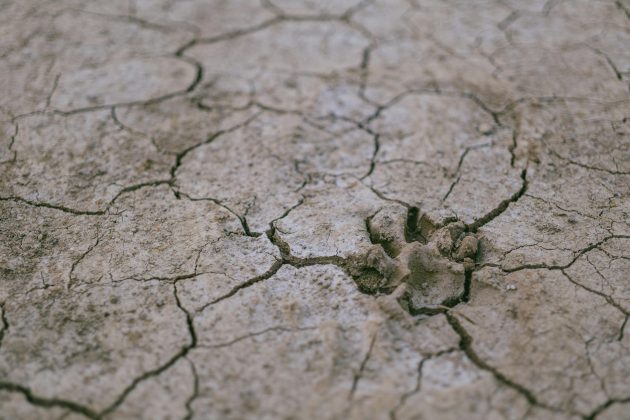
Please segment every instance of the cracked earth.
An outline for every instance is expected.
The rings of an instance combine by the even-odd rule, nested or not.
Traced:
[[[1,0],[0,13],[0,418],[5,419],[608,419],[630,418],[630,0],[447,0],[202,0],[23,1]]]

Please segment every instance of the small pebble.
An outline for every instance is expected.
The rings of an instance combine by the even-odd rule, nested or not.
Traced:
[[[493,130],[493,126],[487,123],[481,123],[477,128],[477,129],[481,134],[486,135],[492,134]]]
[[[464,258],[463,263],[464,269],[468,271],[472,271],[474,269],[475,265],[474,261],[470,258]]]
[[[515,285],[509,284],[511,285],[507,285],[506,288],[507,291],[513,291],[517,290],[517,287]]]
[[[474,258],[477,253],[478,247],[478,241],[476,237],[472,235],[470,235],[463,238],[457,251],[456,255],[456,259],[461,260],[465,258]]]

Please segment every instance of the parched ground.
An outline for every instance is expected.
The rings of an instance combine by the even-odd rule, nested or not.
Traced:
[[[6,419],[630,419],[630,0],[475,0],[183,0],[39,1],[1,0],[0,9],[0,417]]]

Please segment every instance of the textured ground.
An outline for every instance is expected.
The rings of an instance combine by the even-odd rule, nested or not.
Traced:
[[[298,419],[630,419],[630,1],[224,0],[1,1],[0,13],[0,419]]]

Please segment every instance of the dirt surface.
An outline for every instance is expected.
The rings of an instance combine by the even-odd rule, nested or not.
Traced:
[[[630,419],[630,1],[619,1],[231,0],[3,1],[0,8],[0,418],[7,419]]]

